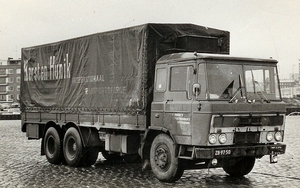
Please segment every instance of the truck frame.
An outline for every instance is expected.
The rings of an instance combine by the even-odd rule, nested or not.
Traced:
[[[41,139],[41,152],[51,164],[66,164],[74,167],[92,165],[97,161],[99,151],[108,160],[123,160],[127,162],[142,161],[145,169],[149,166],[160,181],[169,182],[178,181],[185,170],[222,167],[230,176],[244,176],[251,171],[257,159],[269,154],[271,163],[277,162],[277,155],[285,153],[286,147],[283,143],[285,123],[285,107],[281,97],[277,67],[277,61],[273,59],[259,59],[229,56],[229,32],[190,24],[145,24],[138,26],[85,36],[73,39],[22,49],[21,90],[21,118],[22,130],[29,139]]]

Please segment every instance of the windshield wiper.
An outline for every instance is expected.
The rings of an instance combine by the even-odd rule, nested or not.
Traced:
[[[240,93],[241,94],[241,98],[244,99],[245,98],[243,94],[243,89],[245,88],[243,83],[241,75],[239,75],[239,88],[235,91],[233,95],[229,101],[229,103],[231,103],[236,100],[236,96]]]
[[[252,77],[252,81],[253,85],[254,94],[258,94],[258,95],[261,99],[263,101],[267,101],[265,102],[270,103],[270,100],[264,95],[263,90],[258,81],[256,81],[253,74],[253,70],[251,70]],[[256,87],[255,84],[257,84],[258,88],[259,86],[260,91],[256,91]]]

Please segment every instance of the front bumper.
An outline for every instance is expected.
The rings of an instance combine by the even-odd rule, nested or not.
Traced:
[[[234,157],[238,157],[251,156],[259,158],[265,155],[275,155],[284,154],[286,149],[286,145],[284,144],[273,144],[271,145],[265,145],[245,146],[237,146],[219,147],[199,148],[194,148],[194,157],[198,159],[208,159],[221,158]]]

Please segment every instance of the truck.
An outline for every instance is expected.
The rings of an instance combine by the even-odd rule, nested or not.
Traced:
[[[230,56],[230,35],[228,31],[191,24],[175,24],[149,23],[132,27],[109,31],[37,46],[22,48],[21,71],[21,131],[26,133],[28,139],[41,139],[41,152],[51,164],[65,164],[73,167],[93,165],[97,160],[100,151],[105,160],[123,160],[127,162],[141,162],[143,169],[150,169],[159,180],[165,182],[174,182],[180,179],[184,171],[192,169],[223,168],[228,175],[238,177],[246,175],[252,170],[256,160],[268,154],[271,163],[276,163],[279,155],[284,154],[287,146],[283,143],[285,126],[285,107],[280,92],[277,66],[278,60],[240,57]]]

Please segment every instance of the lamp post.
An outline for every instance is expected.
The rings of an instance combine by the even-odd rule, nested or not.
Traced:
[[[292,68],[293,66],[292,75],[293,84],[292,89],[292,97],[295,98],[295,94],[294,96],[295,92],[294,89],[295,91],[295,84],[296,80],[295,79],[295,75],[294,70],[295,64],[293,64]]]

